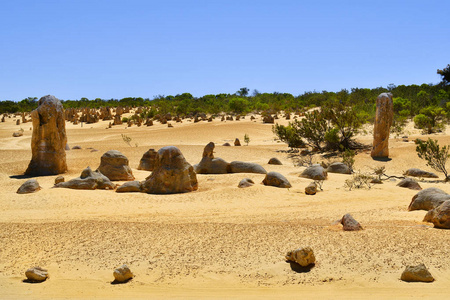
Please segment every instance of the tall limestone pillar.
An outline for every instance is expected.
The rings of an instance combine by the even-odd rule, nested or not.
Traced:
[[[389,155],[388,143],[390,130],[390,127],[393,121],[393,101],[391,93],[382,93],[377,97],[376,108],[376,113],[374,129],[374,135],[373,146],[371,154],[372,158],[387,158]]]

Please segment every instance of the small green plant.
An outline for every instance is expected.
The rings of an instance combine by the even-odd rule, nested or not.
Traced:
[[[444,180],[448,181],[448,173],[446,169],[446,163],[449,156],[449,152],[450,148],[446,146],[440,147],[437,140],[433,140],[429,138],[427,141],[425,141],[418,139],[415,141],[416,145],[416,150],[418,157],[427,161],[427,165],[437,171],[443,172],[446,179]]]
[[[123,141],[131,147],[133,146],[131,144],[132,138],[124,134],[121,134]]]
[[[18,130],[23,133],[25,131],[23,130],[25,129],[21,128]]]
[[[358,172],[354,174],[353,174],[352,178],[345,181],[344,187],[349,189],[350,192],[353,189],[370,189],[372,185],[371,181],[373,180],[373,177],[367,174],[359,172]]]
[[[351,172],[353,172],[353,169],[355,161],[354,156],[355,158],[356,153],[355,151],[348,149],[346,149],[342,154],[342,162],[348,166]]]
[[[250,141],[250,138],[248,134],[245,134],[244,137],[244,141],[247,145],[247,147]]]

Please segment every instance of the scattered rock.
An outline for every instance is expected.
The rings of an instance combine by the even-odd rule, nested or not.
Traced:
[[[15,137],[19,137],[23,136],[23,132],[21,131],[17,131],[19,132],[14,132],[12,136]]]
[[[79,177],[72,179],[67,182],[60,182],[53,187],[60,188],[82,189],[86,190],[105,189],[114,189],[115,185],[110,181],[108,177],[104,176],[101,172],[97,171],[92,171],[90,167],[86,167],[88,168],[84,169]]]
[[[267,172],[261,165],[254,163],[238,161],[234,161],[230,163],[230,172],[233,173],[251,173],[266,174]]]
[[[192,166],[188,163],[179,149],[173,146],[167,146],[162,148],[158,151],[154,169],[150,176],[146,178],[146,180],[143,184],[143,191],[148,193],[161,194],[183,193],[198,190],[198,184],[196,174]]]
[[[271,157],[268,163],[268,164],[277,165],[282,165],[281,161],[277,158],[273,157],[272,159]]]
[[[31,143],[32,157],[25,174],[34,176],[39,175],[52,175],[64,173],[67,169],[65,147],[67,140],[65,128],[65,118],[63,106],[57,98],[48,94],[39,100],[37,109],[32,111],[31,115],[33,124],[33,129]]]
[[[234,142],[234,146],[241,146],[241,145],[240,141],[237,137]]]
[[[290,188],[291,186],[290,182],[281,174],[277,172],[272,172],[274,171],[267,173],[262,183],[265,185],[269,186],[273,186],[281,188]]]
[[[65,178],[62,176],[57,176],[55,179],[55,185],[62,182],[65,182]]]
[[[120,267],[114,270],[113,275],[115,279],[115,281],[119,283],[123,283],[128,281],[134,277],[134,275],[126,264],[125,264]]]
[[[373,178],[370,182],[370,183],[377,184],[382,184],[383,183],[381,179],[379,178]]]
[[[244,188],[249,187],[254,185],[254,181],[252,179],[248,178],[245,178],[241,180],[238,185],[239,188]]]
[[[290,251],[285,256],[286,260],[295,262],[299,264],[304,267],[314,264],[316,260],[313,251],[310,247],[303,247],[305,248],[300,248],[296,250]]]
[[[266,115],[268,116],[264,116],[263,119],[263,123],[275,124],[274,123],[274,117],[270,116],[272,115]]]
[[[305,194],[310,195],[315,195],[317,192],[317,184],[315,182],[311,182],[305,189]]]
[[[72,150],[77,150],[82,149],[81,146],[77,145],[75,146],[74,147],[73,145]]]
[[[123,155],[120,151],[116,150],[110,150],[102,155],[101,160],[100,167],[99,165],[98,170],[112,181],[131,181],[135,179],[129,166],[129,162],[127,157]]]
[[[418,182],[412,178],[406,178],[402,180],[397,184],[397,186],[405,188],[408,188],[414,190],[422,190],[422,189]]]
[[[350,214],[345,214],[340,221],[340,222],[343,226],[343,230],[346,231],[358,231],[363,229],[359,222],[354,219]]]
[[[126,192],[142,192],[142,183],[139,181],[129,181],[117,187],[116,191],[117,193]]]
[[[352,172],[350,168],[345,163],[339,162],[332,162],[328,167],[326,171],[330,173],[347,174],[351,174]]]
[[[37,266],[29,269],[25,272],[26,278],[27,276],[28,281],[33,282],[42,282],[46,280],[49,277],[48,272],[47,270]]]
[[[393,99],[391,93],[382,93],[377,97],[376,106],[376,112],[374,128],[374,135],[373,146],[371,156],[375,158],[385,158],[389,156],[389,152],[388,143],[389,139],[390,127],[392,123],[393,117]]]
[[[416,266],[407,266],[403,272],[401,276],[401,280],[403,281],[410,282],[433,282],[434,280],[433,276],[431,274],[425,266],[424,264],[420,264]]]
[[[17,191],[18,194],[22,194],[33,193],[38,191],[42,189],[36,179],[29,179],[21,185]]]
[[[153,171],[155,163],[156,155],[157,157],[157,152],[153,149],[149,149],[148,151],[144,153],[140,161],[138,168],[138,170],[142,170]]]
[[[308,167],[301,173],[300,177],[302,177],[311,179],[316,180],[323,180],[327,179],[327,171],[319,164],[313,164],[312,166]]]
[[[450,200],[447,200],[437,207],[428,211],[428,212],[425,216],[423,221],[433,223],[435,228],[450,229]]]
[[[447,200],[450,200],[450,195],[440,189],[433,187],[422,190],[415,195],[414,195],[410,204],[408,208],[409,211],[420,210],[424,210],[428,211],[437,207]]]
[[[230,146],[232,145],[227,142],[222,145],[223,146]]]
[[[420,169],[416,168],[411,168],[407,170],[403,175],[408,176],[426,178],[437,178],[439,177],[435,174],[431,172],[424,171]]]

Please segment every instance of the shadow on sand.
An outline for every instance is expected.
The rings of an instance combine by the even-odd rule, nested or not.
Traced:
[[[387,162],[392,160],[392,158],[386,157],[372,157],[372,159],[378,161],[383,162]]]
[[[304,267],[297,263],[292,261],[287,261],[285,262],[289,263],[292,270],[298,273],[306,273],[310,272],[313,267],[314,269],[315,264],[314,263]]]
[[[131,278],[127,279],[126,281],[120,282],[116,280],[112,281],[111,284],[112,285],[126,284],[127,283],[133,279]]]

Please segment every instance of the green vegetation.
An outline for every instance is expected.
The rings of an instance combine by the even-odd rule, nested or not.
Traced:
[[[427,165],[439,172],[443,172],[447,182],[448,180],[448,173],[446,169],[446,163],[449,156],[449,152],[450,148],[446,146],[440,147],[437,140],[433,140],[429,138],[427,141],[417,140],[415,141],[416,145],[416,151],[419,157],[419,158],[423,159],[427,161]]]
[[[250,138],[248,134],[245,134],[244,137],[244,141],[248,147],[249,141],[250,143]]]

